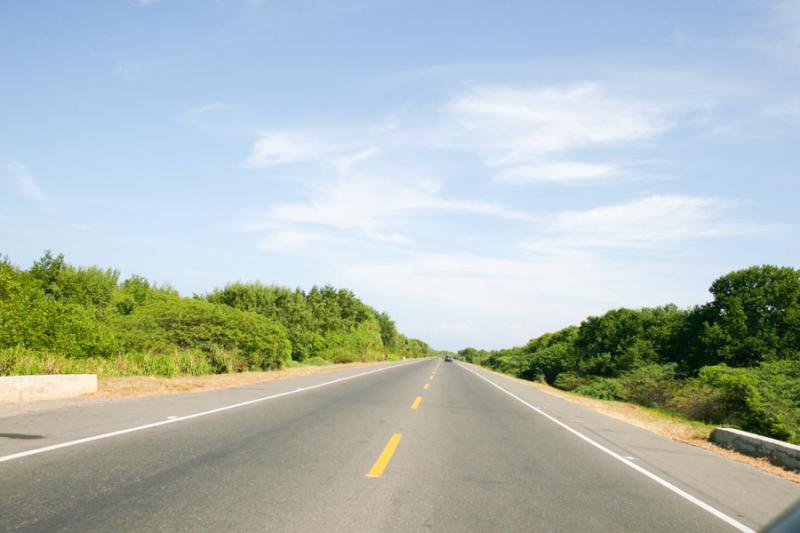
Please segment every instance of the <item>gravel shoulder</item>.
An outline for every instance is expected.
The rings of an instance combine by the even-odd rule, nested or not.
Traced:
[[[196,376],[163,377],[159,376],[134,376],[98,378],[98,391],[87,397],[134,397],[215,390],[240,386],[281,380],[298,377],[323,374],[349,368],[356,368],[386,363],[382,362],[361,362],[320,366],[310,366],[287,368],[279,370],[258,372],[246,372],[231,374],[216,374]]]

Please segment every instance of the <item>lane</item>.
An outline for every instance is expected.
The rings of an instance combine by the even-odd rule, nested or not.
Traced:
[[[0,438],[0,462],[9,455],[71,441],[160,422],[170,419],[177,419],[245,402],[254,401],[265,397],[295,392],[299,389],[317,387],[330,381],[354,379],[361,375],[387,371],[396,366],[419,363],[419,361],[380,364],[313,375],[198,393],[190,393],[134,398],[86,398],[48,402],[35,402],[31,405],[10,405],[0,406],[0,426],[2,434],[16,436],[16,438]]]
[[[0,507],[4,529],[39,531],[164,531],[232,529],[247,530],[298,531],[337,522],[339,513],[347,513],[348,499],[370,494],[365,474],[392,434],[405,431],[414,414],[408,403],[436,362],[423,361],[319,389],[205,417],[0,464],[0,477],[4,486]]]

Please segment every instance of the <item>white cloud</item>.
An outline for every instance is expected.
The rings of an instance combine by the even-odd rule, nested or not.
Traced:
[[[564,88],[555,87],[524,89],[508,87],[487,87],[477,88],[453,99],[446,107],[463,135],[483,153],[487,165],[491,167],[506,167],[540,161],[545,156],[579,148],[636,142],[651,138],[671,127],[663,110],[650,103],[610,96],[599,84],[588,83]]]
[[[575,161],[553,161],[549,162],[523,164],[509,167],[494,174],[491,179],[498,182],[515,183],[536,183],[547,182],[565,184],[581,184],[592,181],[597,181],[609,178],[620,172],[615,166],[611,165],[579,162]]]
[[[220,101],[213,101],[188,109],[184,113],[184,117],[187,119],[194,119],[213,112],[228,110],[238,107],[237,105]]]
[[[577,322],[588,314],[621,305],[635,306],[674,302],[685,305],[702,302],[708,281],[720,273],[719,266],[698,260],[703,250],[691,244],[703,239],[770,231],[776,228],[735,217],[736,202],[713,197],[661,194],[580,210],[570,209],[572,195],[542,197],[527,189],[512,197],[497,187],[484,187],[485,182],[583,184],[625,179],[634,184],[644,176],[640,162],[649,158],[630,153],[672,128],[691,106],[675,102],[651,106],[649,100],[611,91],[599,84],[527,89],[493,87],[468,90],[442,107],[440,115],[395,117],[389,127],[314,132],[265,132],[253,145],[246,163],[253,169],[276,169],[297,185],[295,200],[277,200],[246,227],[259,233],[258,247],[272,254],[300,257],[323,266],[326,279],[352,288],[373,305],[391,309],[401,329],[442,346],[473,344],[488,346],[523,342],[527,336]],[[551,201],[562,202],[550,216],[535,212]],[[694,275],[659,284],[675,269]],[[477,155],[479,172],[459,173]],[[451,328],[418,317],[446,316]],[[602,162],[584,154],[603,150]]]
[[[640,261],[634,268],[591,251],[563,251],[542,257],[497,257],[459,252],[434,254],[413,253],[363,258],[338,265],[337,279],[374,304],[391,303],[392,313],[402,330],[417,335],[438,347],[456,349],[469,345],[492,348],[522,344],[535,335],[578,323],[589,314],[601,313],[613,307],[625,305],[634,307],[672,302],[683,304],[695,303],[703,296],[710,273],[697,285],[696,279],[675,279],[666,287],[657,281],[670,275],[676,263],[650,262],[645,268]],[[453,335],[446,324],[458,324],[459,334]],[[713,266],[705,266],[706,271],[713,271]],[[443,317],[439,321],[428,317]]]
[[[495,203],[451,198],[444,197],[440,184],[433,180],[420,179],[412,180],[355,174],[342,176],[332,181],[315,185],[314,191],[307,201],[274,205],[261,219],[261,224],[250,225],[250,229],[267,229],[276,233],[267,242],[275,243],[287,239],[310,239],[312,233],[317,241],[325,239],[318,233],[320,228],[344,232],[351,238],[361,238],[383,243],[404,243],[410,241],[404,232],[419,214],[435,212],[465,213],[492,217],[509,220],[536,220],[534,216]],[[315,228],[313,234],[309,229],[309,225]]]
[[[48,201],[47,195],[38,183],[36,179],[22,163],[13,160],[6,163],[6,171],[13,180],[20,193],[30,200],[37,203],[42,204]]]
[[[260,169],[302,163],[317,163],[335,159],[341,173],[354,163],[381,156],[387,146],[403,146],[480,155],[493,181],[514,184],[546,182],[568,184],[585,184],[615,178],[627,173],[619,163],[578,160],[573,153],[577,149],[625,146],[650,139],[674,126],[666,117],[670,109],[658,107],[646,100],[607,94],[608,90],[595,82],[570,86],[537,88],[481,87],[468,90],[443,104],[441,115],[409,121],[402,127],[396,115],[392,115],[391,127],[363,128],[363,134],[340,132],[323,136],[287,131],[266,131],[255,141],[245,162],[249,168]]]
[[[341,147],[331,146],[304,135],[283,131],[269,131],[262,134],[252,147],[245,163],[248,167],[257,169],[317,160],[341,149]]]
[[[724,216],[724,211],[737,206],[735,202],[709,197],[699,197],[672,195],[653,195],[621,204],[599,207],[581,211],[566,211],[553,216],[544,233],[524,243],[523,248],[537,252],[549,252],[567,249],[653,249],[697,239],[729,235],[739,235],[772,230],[777,227],[749,222],[733,221]]]

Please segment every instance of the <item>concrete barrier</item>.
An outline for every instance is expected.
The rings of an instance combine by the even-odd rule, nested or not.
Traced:
[[[712,432],[710,439],[721,446],[732,449],[744,454],[756,457],[762,457],[768,459],[772,464],[800,472],[800,446],[732,428],[715,428]]]
[[[0,377],[0,404],[37,400],[54,399],[73,397],[88,393],[97,392],[97,376],[93,374],[67,374],[65,375],[8,376]]]

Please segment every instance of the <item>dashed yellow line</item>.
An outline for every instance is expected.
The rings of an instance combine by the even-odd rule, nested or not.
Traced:
[[[411,409],[415,410],[418,409],[419,406],[422,400],[422,398],[421,396],[417,396],[411,406]]]
[[[424,390],[428,390],[430,385],[431,384],[427,383],[425,384],[424,384],[423,388]]]
[[[401,434],[397,433],[392,436],[386,446],[369,472],[367,473],[367,477],[380,477],[388,465],[401,438]]]

